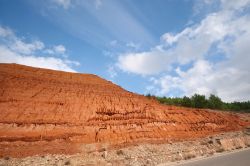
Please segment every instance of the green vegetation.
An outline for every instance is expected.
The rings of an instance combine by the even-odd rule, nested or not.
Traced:
[[[186,96],[182,97],[173,97],[175,98],[167,97],[159,97],[148,94],[148,95],[145,96],[149,98],[153,98],[157,99],[160,103],[171,105],[188,107],[197,108],[207,108],[214,109],[231,111],[244,112],[249,112],[250,114],[250,101],[240,102],[230,102],[232,103],[223,102],[218,96],[211,94],[208,99],[207,97],[206,99],[205,95],[194,94],[193,96],[189,97]]]

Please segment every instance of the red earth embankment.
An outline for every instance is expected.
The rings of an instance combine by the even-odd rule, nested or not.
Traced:
[[[245,127],[245,123],[238,118],[238,116],[227,113],[215,112],[197,109],[184,108],[162,105],[155,101],[134,93],[129,92],[114,84],[95,75],[87,74],[70,73],[30,67],[13,64],[0,64],[0,156],[25,156],[37,154],[52,153],[73,153],[81,151],[80,145],[93,143],[115,145],[123,145],[147,142],[157,143],[198,138],[223,132],[239,130]]]

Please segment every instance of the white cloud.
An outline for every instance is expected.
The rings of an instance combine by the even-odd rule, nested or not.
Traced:
[[[44,47],[44,43],[38,40],[36,40],[29,42],[25,42],[23,38],[19,38],[15,36],[14,32],[9,28],[8,27],[4,27],[0,26],[0,40],[10,49],[16,52],[24,54],[29,54],[33,53],[38,50],[42,50]]]
[[[131,53],[126,53],[119,56],[117,64],[116,63],[117,67],[126,72],[129,72],[138,74],[147,75],[157,73],[166,70],[170,68],[170,65],[169,65],[172,61],[170,57],[166,55],[166,52],[158,49],[154,49],[149,52]]]
[[[186,71],[182,71],[178,68],[177,67],[176,71],[178,75],[176,76],[164,75],[166,76],[161,77],[158,79],[154,79],[153,82],[156,85],[160,86],[160,90],[157,92],[161,95],[167,94],[170,90],[176,88],[180,89],[185,92],[185,95],[191,95],[194,93],[209,94],[208,88],[206,86],[207,81],[210,80],[209,75],[213,70],[211,65],[206,61],[202,60],[200,60],[196,62],[192,68]]]
[[[54,50],[56,53],[63,54],[65,53],[66,49],[63,45],[56,45],[58,46],[54,46]]]
[[[50,54],[50,55],[55,53],[53,49],[48,49],[44,50],[44,53],[49,54]]]
[[[32,43],[28,43],[21,41],[23,40],[17,39],[16,38],[15,42],[11,43],[12,45],[11,44],[11,49],[15,50],[17,52],[25,54],[30,54],[34,52],[35,51],[40,50],[44,48],[44,43],[40,41],[33,41]]]
[[[44,53],[52,55],[62,55],[63,57],[67,57],[66,52],[67,50],[64,45],[60,44],[61,45],[57,45],[53,46],[50,48],[44,50]]]
[[[153,49],[147,52],[123,54],[119,56],[118,62],[118,66],[124,71],[132,72],[138,74],[157,74],[166,70],[170,68],[165,66],[171,65],[171,63],[175,63],[185,64],[191,61],[196,60],[202,58],[208,52],[211,47],[213,43],[223,40],[225,36],[229,35],[236,32],[234,30],[230,29],[231,25],[230,18],[228,13],[214,13],[207,16],[201,23],[194,26],[186,28],[179,33],[175,34],[168,33],[164,34],[161,38],[165,43],[157,46]],[[156,48],[161,48],[161,52],[155,52]]]
[[[250,0],[221,0],[222,6],[225,11],[225,9],[228,10],[240,10],[245,7],[249,5],[250,4]]]
[[[65,9],[68,9],[71,5],[71,0],[53,0],[53,2],[62,7]]]
[[[45,68],[59,70],[67,71],[72,72],[77,72],[71,67],[74,65],[79,65],[79,63],[77,62],[71,61],[66,58],[58,58],[51,56],[44,55],[44,51],[45,52],[50,49],[46,48],[44,43],[38,40],[29,43],[24,41],[24,40],[16,36],[15,35],[11,29],[0,26],[0,63],[15,63],[27,65],[29,66]],[[59,45],[54,47],[58,49],[56,49],[52,52],[54,56],[55,54],[65,52],[65,47],[61,45]],[[39,53],[39,56],[35,55]]]
[[[12,36],[13,34],[12,30],[7,27],[5,27],[5,28],[0,26],[0,37],[3,37]]]
[[[0,62],[3,63],[16,63],[30,66],[44,68],[58,70],[73,72],[77,72],[75,70],[71,68],[72,63],[70,63],[64,60],[58,58],[52,57],[46,57],[30,55],[26,56],[27,55],[22,55],[12,51],[9,49],[3,46],[0,46]]]
[[[162,41],[163,40],[169,45],[171,45],[177,41],[178,37],[179,36],[176,36],[170,33],[164,33],[166,34],[162,35],[161,39],[162,37]]]
[[[203,60],[199,60],[195,62],[192,68],[186,71],[182,71],[177,67],[176,71],[179,75],[175,76],[166,75],[157,79],[152,80],[154,87],[153,91],[159,95],[165,95],[172,91],[170,90],[177,89],[183,91],[183,95],[187,95],[189,96],[195,93],[203,94],[208,96],[210,94],[215,94],[221,97],[226,101],[242,101],[249,100],[250,96],[249,91],[250,93],[250,79],[249,77],[250,71],[245,70],[241,70],[237,68],[230,66],[225,62],[218,64],[212,64],[207,61]]]
[[[207,15],[201,22],[192,26],[186,28],[180,32],[175,34],[169,32],[161,36],[162,43],[150,50],[145,52],[133,52],[121,54],[118,59],[117,66],[123,71],[143,75],[153,75],[155,79],[151,79],[152,83],[148,89],[159,95],[166,95],[170,93],[174,90],[182,91],[182,95],[191,95],[195,93],[208,94],[213,93],[218,95],[227,101],[241,100],[249,100],[250,96],[250,66],[250,54],[249,56],[250,49],[249,45],[250,41],[250,15],[248,11],[241,12],[250,5],[250,0],[230,1],[226,1],[222,0],[221,5],[221,10]],[[211,56],[218,53],[223,54],[226,58],[214,62]],[[193,63],[193,66],[187,70],[181,70],[182,65]],[[172,75],[174,71],[177,75]],[[157,75],[161,72],[161,76]],[[158,52],[154,50],[161,50]]]

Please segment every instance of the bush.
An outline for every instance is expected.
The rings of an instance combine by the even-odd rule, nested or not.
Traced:
[[[194,95],[190,97],[184,96],[183,98],[179,97],[157,97],[153,95],[149,94],[148,94],[145,96],[151,99],[155,99],[159,101],[160,103],[170,105],[180,106],[198,108],[206,108],[222,110],[227,110],[241,112],[249,112],[250,114],[250,101],[242,102],[237,102],[227,103],[222,101],[218,96],[211,94],[207,100],[205,96],[205,95],[194,94]]]
[[[188,97],[184,96],[182,102],[182,106],[188,107],[192,107],[193,105],[192,100]]]
[[[192,97],[193,105],[195,108],[206,108],[207,106],[207,101],[205,97],[205,95],[194,94]]]
[[[221,109],[223,105],[223,103],[221,99],[219,97],[212,94],[211,94],[208,100],[208,107],[212,109]]]

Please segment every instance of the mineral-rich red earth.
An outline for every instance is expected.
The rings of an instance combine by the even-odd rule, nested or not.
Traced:
[[[129,92],[114,84],[95,75],[87,74],[72,73],[36,68],[13,64],[0,64],[0,156],[4,156],[8,155],[17,157],[37,154],[52,153],[64,153],[69,154],[83,151],[82,145],[91,144],[106,144],[112,146],[120,146],[145,142],[158,143],[196,138],[223,132],[239,130],[243,128],[245,124],[238,116],[227,113],[162,105],[156,101],[134,93]]]

